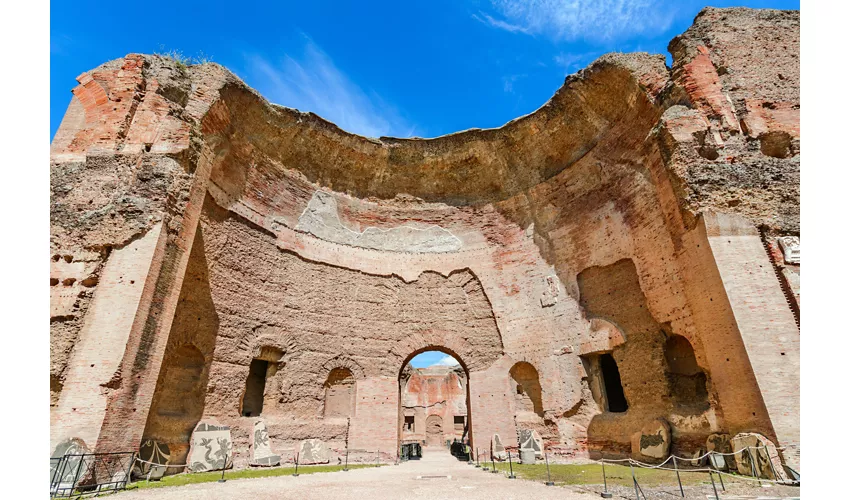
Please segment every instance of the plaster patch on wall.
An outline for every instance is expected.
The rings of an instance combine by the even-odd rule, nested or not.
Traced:
[[[388,251],[416,253],[444,253],[458,251],[462,246],[461,240],[447,230],[433,224],[422,228],[406,225],[385,229],[369,226],[361,233],[345,226],[339,217],[336,200],[332,195],[321,191],[316,191],[301,216],[295,229],[327,241],[351,246]]]
[[[544,277],[544,290],[541,296],[540,301],[542,307],[551,307],[557,303],[560,289],[557,276],[552,275]]]

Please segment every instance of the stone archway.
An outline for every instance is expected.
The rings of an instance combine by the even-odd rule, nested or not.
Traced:
[[[444,346],[429,345],[415,350],[404,359],[398,377],[398,433],[399,445],[415,442],[427,446],[444,446],[447,440],[457,439],[472,445],[472,416],[469,380],[470,372],[463,357],[453,350]],[[416,376],[411,375],[412,369],[408,367],[412,359],[418,355],[429,351],[435,351],[451,356],[459,363],[459,367],[451,368],[446,367],[446,384],[439,387],[438,393],[441,400],[437,402],[438,413],[433,412],[434,407],[426,404],[416,408],[407,407],[406,393],[409,383],[415,383]],[[428,393],[430,388],[418,387],[424,392]],[[427,378],[433,375],[439,377],[443,375],[427,374],[422,377]],[[455,422],[459,422],[459,432],[455,427]],[[456,408],[452,402],[456,403],[463,408]]]

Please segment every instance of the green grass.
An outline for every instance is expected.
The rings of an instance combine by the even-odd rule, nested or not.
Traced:
[[[552,481],[559,485],[578,485],[603,484],[602,466],[598,464],[550,464]],[[677,485],[676,472],[653,469],[635,468],[635,475],[640,485],[649,487]],[[605,469],[608,485],[632,486],[631,469],[627,466],[605,464]],[[513,464],[513,472],[520,478],[537,481],[547,481],[546,464]],[[686,472],[682,471],[681,475],[682,485],[695,485],[710,483],[707,472]],[[508,471],[509,467],[507,463],[496,463],[498,471]]]
[[[221,471],[216,472],[198,473],[183,473],[164,477],[158,481],[138,481],[127,485],[128,490],[137,489],[158,488],[172,486],[178,486],[218,481],[221,477]],[[247,469],[225,472],[224,478],[227,480],[257,478],[287,476],[295,473],[295,467],[280,467],[276,468],[263,468]],[[316,465],[312,466],[299,466],[298,471],[299,475],[328,472],[334,472],[343,470],[343,465]],[[357,465],[349,464],[348,469],[372,468],[375,464],[363,464]]]

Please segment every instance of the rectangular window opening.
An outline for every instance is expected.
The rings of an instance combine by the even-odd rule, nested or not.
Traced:
[[[599,359],[605,391],[606,400],[609,412],[627,412],[628,406],[624,393],[618,368],[616,362],[610,353],[600,355]]]
[[[465,416],[454,416],[454,424],[455,430],[460,430],[460,431],[464,430],[465,426],[466,418]]]
[[[248,377],[246,383],[246,388],[242,404],[242,416],[250,417],[253,416],[260,416],[262,412],[266,381],[267,371],[268,373],[269,362],[264,360],[254,359],[250,364]]]
[[[405,416],[404,419],[404,429],[405,431],[414,432],[415,419],[414,416]]]

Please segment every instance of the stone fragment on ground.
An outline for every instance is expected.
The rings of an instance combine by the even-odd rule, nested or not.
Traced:
[[[298,459],[299,463],[304,465],[325,464],[329,463],[330,459],[330,450],[324,441],[317,439],[309,439],[301,442]]]
[[[204,472],[224,469],[232,467],[232,440],[229,426],[221,425],[216,422],[202,420],[197,425],[192,434],[191,443],[187,464],[190,472]]]
[[[253,440],[251,451],[252,453],[251,466],[275,466],[280,465],[281,457],[273,453],[266,424],[263,420],[257,420],[254,425]]]

